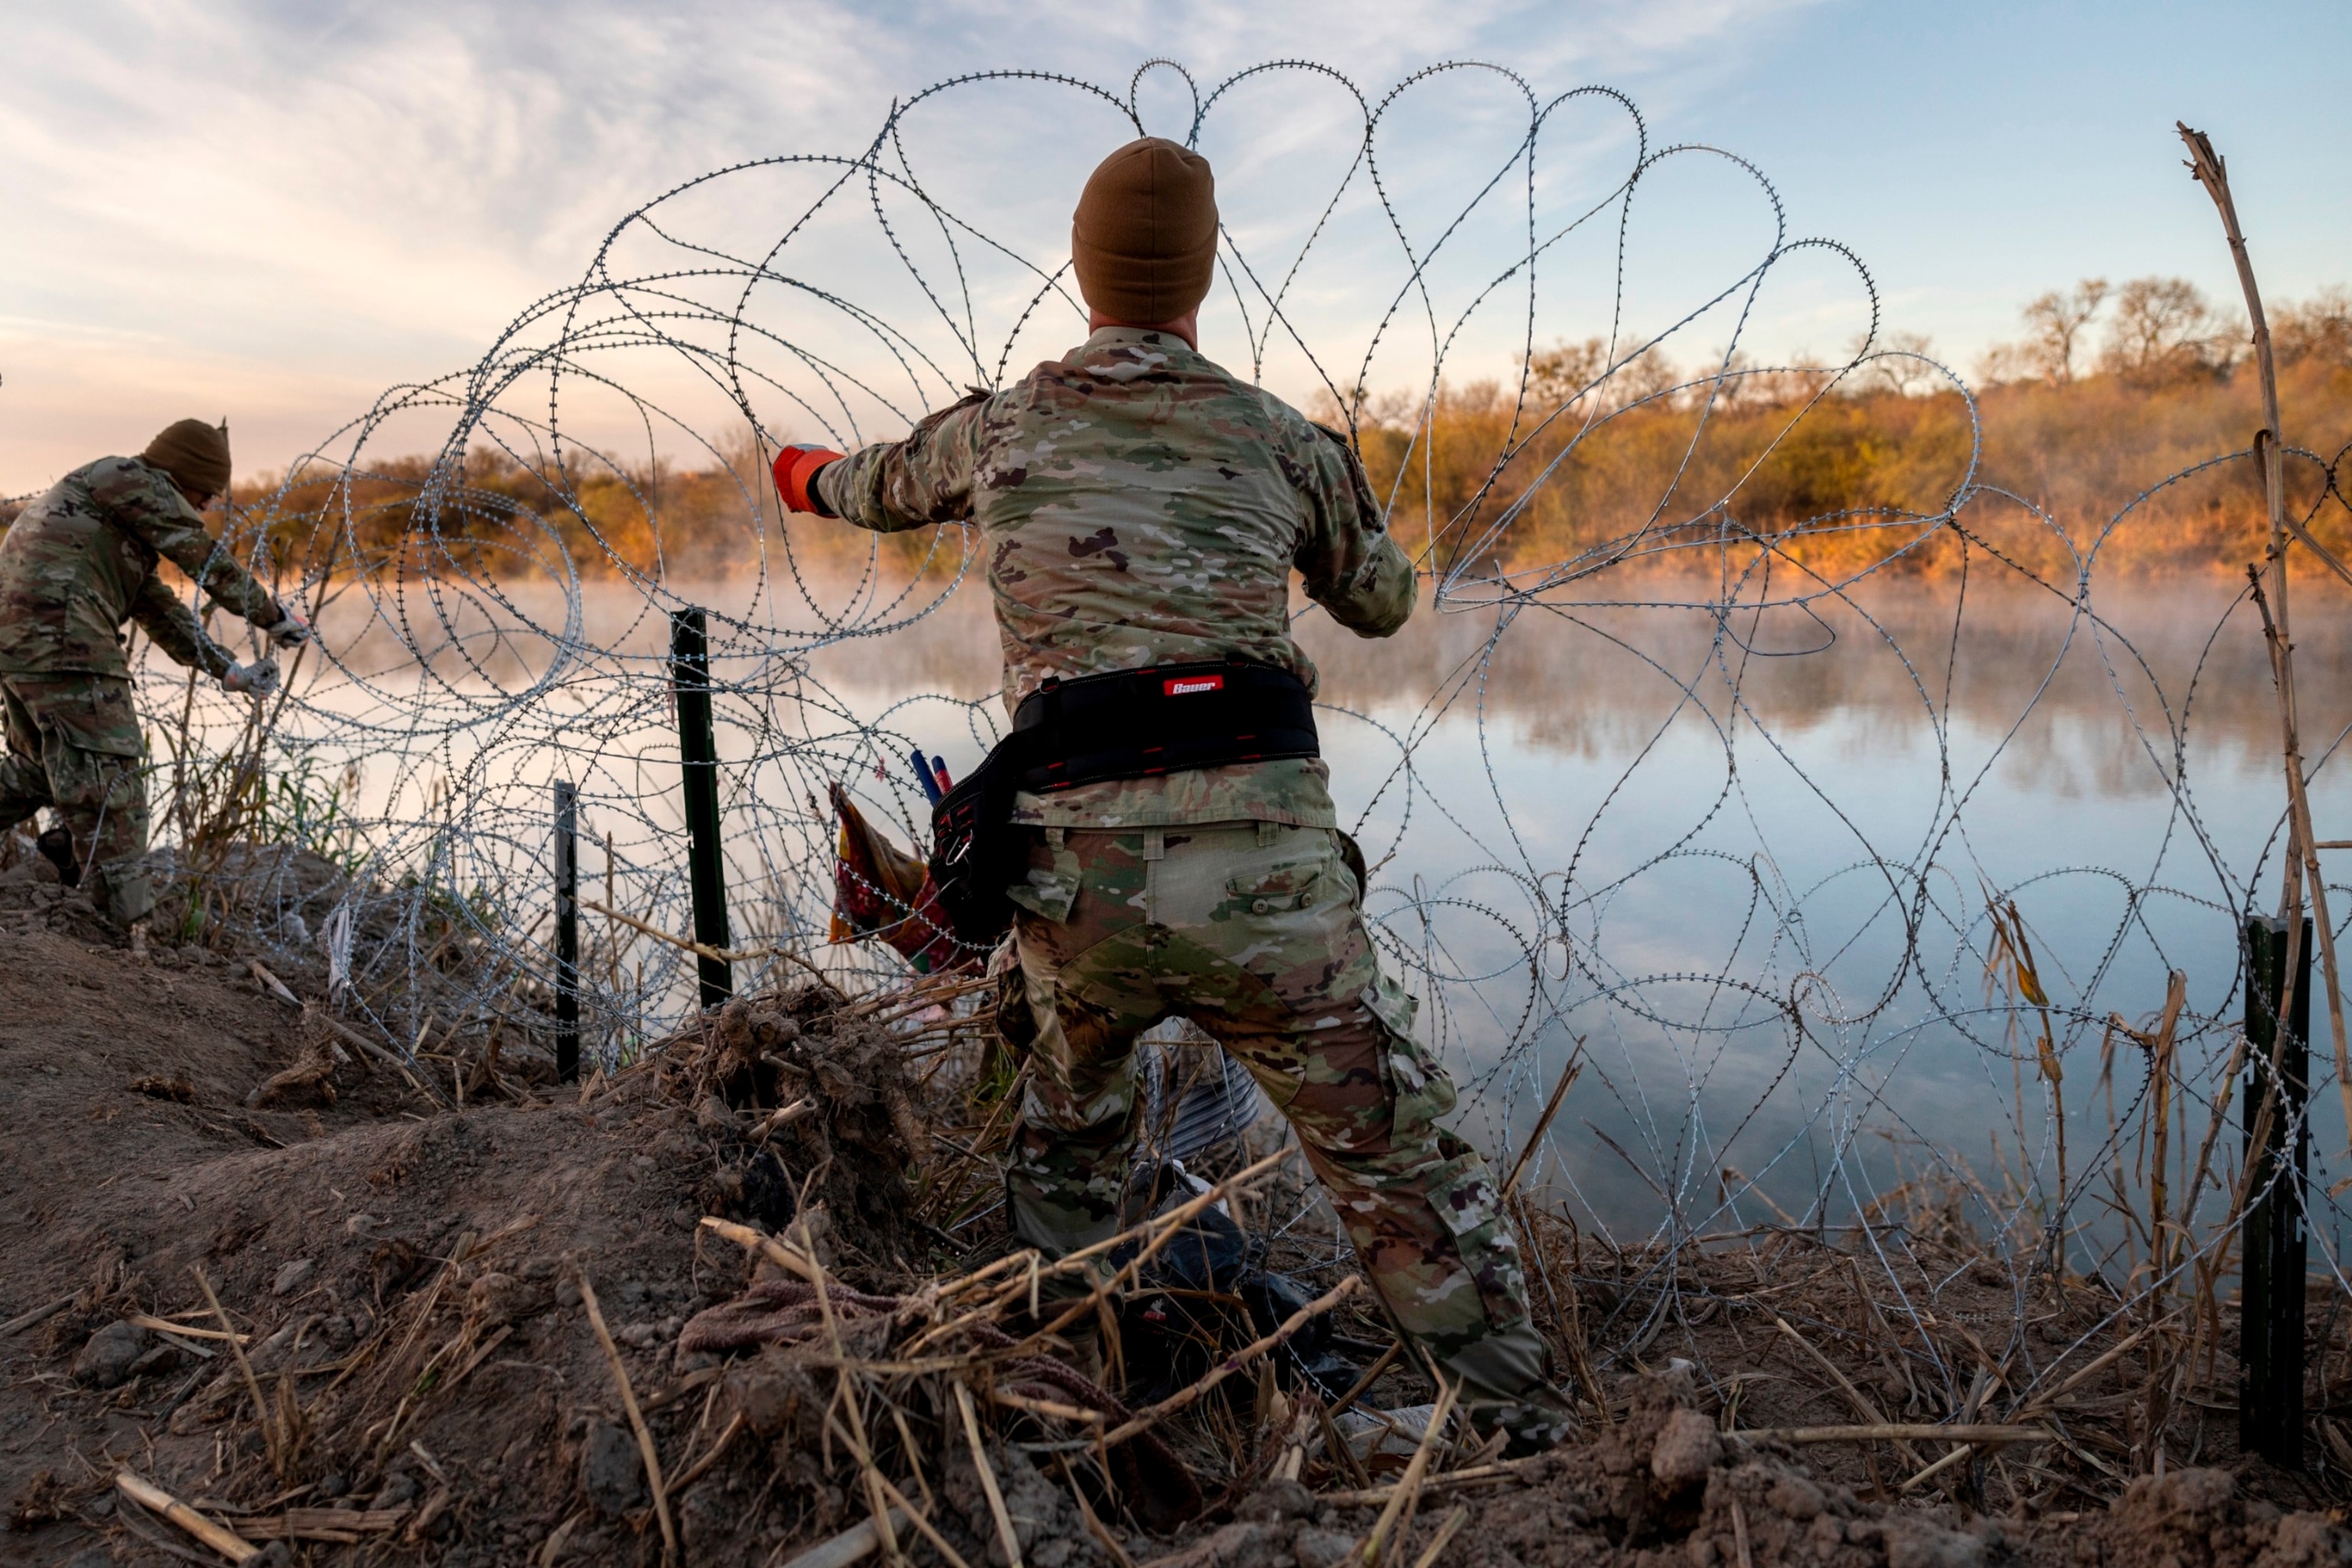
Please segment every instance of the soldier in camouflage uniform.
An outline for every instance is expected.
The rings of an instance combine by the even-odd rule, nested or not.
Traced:
[[[154,898],[142,867],[149,823],[141,764],[142,743],[121,627],[134,619],[172,658],[218,678],[232,690],[267,693],[278,679],[273,660],[239,665],[207,637],[192,612],[157,574],[158,561],[168,557],[221,605],[266,629],[279,647],[303,641],[309,629],[215,545],[199,512],[229,481],[226,430],[185,419],[163,430],[139,458],[107,457],[70,473],[21,512],[0,542],[0,696],[5,696],[6,751],[0,758],[0,833],[52,806],[61,822],[41,839],[43,850],[119,926],[131,929],[152,910]]]
[[[1456,1103],[1453,1084],[1413,1038],[1415,1003],[1381,972],[1362,913],[1365,868],[1338,824],[1324,762],[1304,759],[1216,766],[1015,797],[1014,821],[1031,827],[1027,880],[1012,888],[1017,955],[1034,1029],[1030,1084],[1007,1170],[1013,1228],[1024,1240],[1057,1256],[1118,1231],[1135,1126],[1135,1037],[1171,1015],[1191,1018],[1245,1065],[1297,1135],[1395,1321],[1459,1379],[1472,1419],[1532,1447],[1566,1433],[1565,1405],[1546,1380],[1514,1242],[1482,1157],[1436,1124]],[[1388,637],[1409,619],[1417,584],[1347,440],[1199,354],[1194,342],[1217,235],[1207,163],[1174,143],[1146,138],[1116,152],[1091,178],[1074,226],[1075,263],[1095,330],[1085,343],[995,395],[976,395],[922,421],[908,438],[843,457],[819,448],[789,448],[776,465],[787,504],[884,531],[967,520],[979,529],[1002,637],[1009,707],[1052,678],[1234,658],[1277,667],[1314,687],[1316,669],[1288,635],[1288,573],[1331,617],[1362,636]]]

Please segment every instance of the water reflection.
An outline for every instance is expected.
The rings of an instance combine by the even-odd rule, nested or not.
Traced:
[[[1365,837],[1394,847],[1388,879],[1454,915],[1432,989],[1475,991],[1439,1008],[1481,1099],[1469,1115],[1491,1144],[1516,1144],[1574,1036],[1593,1067],[1570,1095],[1551,1173],[1598,1215],[1622,1224],[1654,1220],[1667,1196],[1696,1215],[1711,1210],[1726,1167],[1746,1173],[1790,1212],[1845,1210],[1888,1179],[1893,1139],[1960,1155],[1998,1185],[2001,1171],[2054,1192],[2058,1155],[2030,1044],[2001,990],[1987,997],[1988,899],[2017,900],[2055,1003],[2074,1187],[2109,1159],[2101,1058],[2110,1013],[2136,1022],[2159,1005],[2168,968],[2189,973],[2192,1060],[2209,1090],[2235,1005],[2234,909],[2275,899],[2274,838],[2284,804],[2275,701],[2257,621],[2226,584],[2105,595],[2095,621],[2038,591],[1958,595],[1945,585],[1888,585],[1847,602],[1750,616],[1629,607],[1496,619],[1439,618],[1400,639],[1421,682],[1380,679],[1383,650],[1318,638],[1329,697],[1401,723],[1410,690],[1459,685],[1412,756],[1426,809],[1390,799],[1371,808]],[[2341,602],[2305,596],[2297,648],[2307,750],[2325,752],[2347,721]],[[2322,822],[2345,816],[2341,763],[2320,767],[2312,792]],[[2320,1092],[2315,1157],[2341,1164],[2341,1121]],[[1343,780],[1369,776],[1394,759],[1359,733]],[[2128,1046],[2114,1079],[2126,1116],[2145,1069]],[[1391,928],[1405,947],[1424,945],[1414,908],[1396,900]],[[1556,917],[1549,945],[1523,942],[1539,906]]]
[[[2102,1063],[2110,1014],[2137,1021],[2158,1006],[2169,968],[2189,976],[2183,1060],[2210,1092],[2235,1005],[2235,910],[2275,898],[2279,722],[2258,622],[2227,581],[2108,591],[2089,613],[2033,586],[1875,582],[1802,608],[1599,606],[1421,614],[1397,638],[1367,643],[1306,612],[1299,632],[1323,672],[1326,742],[1343,816],[1376,868],[1370,908],[1423,1003],[1424,1028],[1465,1084],[1464,1131],[1490,1148],[1515,1150],[1576,1041],[1588,1065],[1554,1124],[1535,1177],[1591,1220],[1638,1231],[1672,1209],[1692,1223],[1851,1212],[1929,1150],[1962,1157],[1983,1179],[2056,1193],[2058,1149],[2026,1024],[1986,977],[1988,900],[2016,901],[2053,999],[2073,1189],[2109,1160]],[[999,648],[981,589],[810,584],[814,611],[792,584],[742,579],[672,588],[714,610],[735,816],[761,842],[736,857],[749,928],[806,940],[821,928],[829,825],[802,805],[840,776],[911,833],[921,815],[897,760],[916,742],[963,773],[998,724]],[[509,595],[507,605],[397,603],[330,626],[344,670],[310,697],[321,713],[444,716],[435,763],[524,797],[585,752],[646,818],[649,841],[674,830],[674,756],[661,681],[667,624],[634,586],[590,584],[579,596]],[[2323,758],[2352,715],[2352,652],[2338,596],[2305,594],[2296,633],[2306,752]],[[2344,1147],[2332,1088],[2318,1089],[2314,1157],[2325,1185]],[[2341,763],[2322,763],[2312,789],[2321,827],[2351,819]],[[896,599],[887,635],[824,636]],[[2126,1115],[2144,1068],[2126,1049],[2111,1079]]]

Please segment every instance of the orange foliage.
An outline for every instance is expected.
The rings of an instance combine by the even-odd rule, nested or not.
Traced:
[[[2227,319],[2179,279],[2144,279],[2113,290],[2097,279],[2026,307],[2027,340],[1992,350],[1976,404],[1928,371],[1916,339],[1844,375],[1817,365],[1757,373],[1737,355],[1724,374],[1685,380],[1655,351],[1612,372],[1599,341],[1537,353],[1518,385],[1442,385],[1425,406],[1397,394],[1356,408],[1357,441],[1395,532],[1441,574],[1465,567],[1557,579],[1622,563],[1712,571],[1788,565],[1837,578],[1880,563],[1905,574],[1948,572],[1982,548],[2061,584],[2093,559],[2103,574],[2236,573],[2262,552],[2268,536],[2258,474],[2242,456],[2168,483],[2172,475],[2245,449],[2261,417],[2253,368]],[[241,521],[268,528],[282,563],[314,573],[457,571],[499,577],[706,576],[777,563],[785,525],[758,448],[745,431],[710,468],[620,469],[573,455],[562,471],[479,449],[452,468],[408,457],[350,473],[320,464],[280,484],[239,485]],[[2333,289],[2273,311],[2287,438],[2291,500],[2322,542],[2352,559],[2352,511],[2328,476],[2352,435],[2352,296]],[[877,550],[895,576],[925,567],[952,571],[968,546],[925,531],[881,537],[803,521],[788,536],[796,561],[856,569]],[[2092,374],[2076,374],[2093,319],[2112,297],[2116,309]],[[1337,426],[1347,416],[1328,400],[1316,416]]]
[[[2223,462],[2134,506],[2147,489],[2194,465],[2247,448],[2261,415],[2252,364],[2231,369],[2149,383],[2120,374],[1993,385],[1978,395],[1981,447],[1959,391],[1831,390],[1829,371],[1787,372],[1715,384],[1705,380],[1618,408],[1598,398],[1524,405],[1495,383],[1441,388],[1424,420],[1391,404],[1358,415],[1360,446],[1379,493],[1393,502],[1391,527],[1443,572],[1469,563],[1521,574],[1619,561],[1717,568],[1726,542],[1739,558],[1769,549],[1779,559],[1834,577],[1885,559],[1899,573],[1947,571],[1962,559],[1963,535],[2060,583],[2075,575],[2077,553],[2095,549],[2103,573],[2240,572],[2268,540],[2258,474],[2250,461]],[[2290,463],[2290,496],[2323,542],[2352,559],[2352,512],[2326,492],[2326,467],[2352,438],[2352,363],[2305,354],[2280,373],[2289,444],[2318,454]]]
[[[748,439],[721,464],[692,470],[664,462],[625,469],[574,457],[564,468],[524,466],[500,451],[477,448],[457,468],[444,468],[423,457],[397,458],[349,472],[320,463],[284,480],[264,479],[236,486],[234,498],[246,523],[267,528],[279,560],[311,575],[346,575],[356,559],[372,571],[397,575],[450,572],[508,582],[636,575],[651,580],[707,578],[751,569],[762,561],[780,571],[782,518],[767,469]],[[792,552],[803,563],[853,565],[877,547],[897,566],[916,569],[936,547],[929,532],[877,537],[802,519],[790,533]]]

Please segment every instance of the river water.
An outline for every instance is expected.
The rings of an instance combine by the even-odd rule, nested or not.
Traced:
[[[1322,669],[1323,734],[1341,816],[1375,868],[1369,907],[1464,1095],[1462,1131],[1489,1150],[1516,1152],[1570,1055],[1581,1061],[1531,1178],[1588,1218],[1636,1233],[1666,1215],[1717,1225],[1854,1209],[1913,1174],[1941,1170],[2048,1205],[2059,1189],[2061,1100],[2072,1217],[2101,1228],[2084,1187],[2115,1176],[2109,1110],[2135,1127],[2147,1056],[2105,1026],[2149,1019],[2174,969],[2187,975],[2183,1110],[2200,1134],[2238,1014],[2237,914],[2274,906],[2284,791],[2277,704],[2256,615],[2223,580],[2109,588],[2084,611],[2040,587],[1869,580],[1835,599],[1719,614],[1684,582],[1613,584],[1630,604],[1424,606],[1397,638],[1360,641],[1308,612],[1299,634]],[[414,825],[434,809],[471,818],[478,861],[523,891],[543,859],[546,782],[575,778],[622,866],[684,928],[677,885],[677,752],[659,668],[667,622],[635,588],[594,584],[485,610],[404,601],[363,628],[353,599],[326,617],[341,666],[304,695],[321,754],[358,764],[363,816]],[[905,624],[808,649],[821,616],[792,587],[740,580],[672,589],[714,608],[737,932],[809,939],[823,912],[830,814],[809,809],[840,778],[907,838],[919,813],[904,743],[918,742],[961,775],[1000,719],[996,637],[976,584],[918,616],[929,598],[816,587],[814,603],[844,625]],[[2330,748],[2352,719],[2352,641],[2335,597],[2297,604],[2298,687],[2319,837],[2352,836],[2352,784]],[[1990,907],[2014,905],[2047,997],[2056,1084],[2034,1048],[2043,1016],[1990,973]],[[2324,1027],[2315,1047],[2314,1187],[2343,1174],[2345,1134]],[[2137,1190],[2137,1143],[2126,1139],[2121,1181]]]

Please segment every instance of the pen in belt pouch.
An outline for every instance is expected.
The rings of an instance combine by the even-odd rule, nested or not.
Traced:
[[[919,785],[930,805],[936,806],[940,801],[945,792],[932,771],[932,765],[919,746],[910,752],[910,760]],[[943,768],[940,776],[945,776]]]

